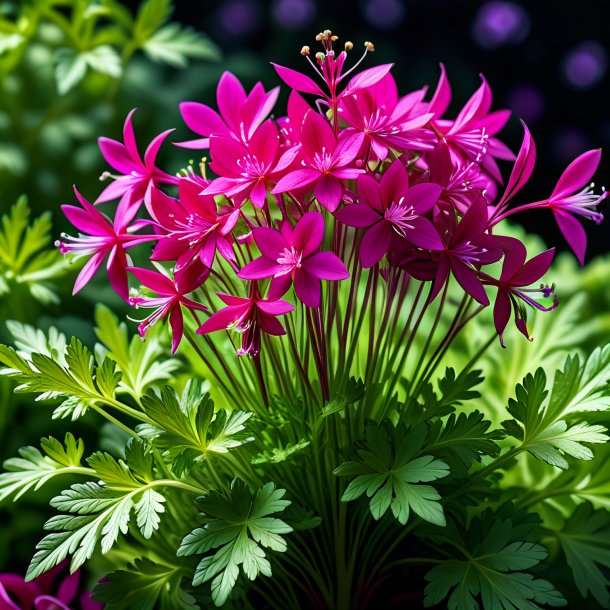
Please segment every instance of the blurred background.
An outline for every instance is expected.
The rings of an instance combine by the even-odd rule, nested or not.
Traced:
[[[494,90],[494,109],[510,108],[514,116],[501,136],[517,152],[523,134],[518,119],[526,120],[537,143],[538,163],[524,196],[533,201],[548,196],[561,172],[572,159],[589,148],[610,148],[610,43],[606,1],[581,0],[577,3],[560,0],[459,2],[455,0],[223,0],[176,0],[171,8],[170,0],[0,0],[0,215],[7,214],[19,196],[26,193],[32,218],[50,210],[50,217],[38,228],[40,252],[47,251],[61,231],[69,229],[58,206],[73,202],[72,184],[93,201],[103,187],[98,178],[106,168],[97,146],[98,135],[120,139],[124,117],[133,107],[136,136],[142,150],[157,133],[176,126],[175,142],[192,137],[181,121],[177,104],[188,99],[215,105],[215,87],[222,70],[232,70],[248,88],[261,79],[268,89],[280,83],[269,61],[306,71],[308,66],[298,52],[305,43],[314,48],[316,33],[327,28],[354,45],[354,61],[366,39],[376,44],[367,64],[395,62],[394,75],[403,94],[427,84],[435,88],[441,61],[445,64],[453,90],[452,116],[479,85],[479,72],[485,75]],[[35,251],[19,263],[14,255],[0,252],[0,320],[17,319],[44,329],[52,325],[91,344],[93,304],[107,302],[121,315],[121,303],[101,276],[74,299],[70,295],[76,270],[65,271],[56,252],[45,260]],[[0,460],[13,455],[20,445],[37,443],[39,437],[65,430],[65,422],[50,422],[50,409],[32,403],[28,396],[13,395],[11,385],[0,378]],[[0,521],[14,526],[0,529],[0,572],[9,562],[26,565],[46,514],[42,508],[54,491],[50,489],[20,506],[20,520],[0,510]],[[562,249],[566,245],[547,213],[528,216],[526,228]],[[159,156],[159,164],[172,173],[187,165],[194,154],[167,143]],[[589,259],[610,251],[607,223],[597,227],[588,221]],[[18,242],[25,236],[25,203],[18,214],[0,228]],[[86,438],[99,439],[95,420],[85,417],[72,427]],[[598,175],[599,185],[609,181],[610,155],[606,154]],[[30,264],[38,265],[36,282],[25,279]],[[0,323],[0,342],[10,341],[4,325]],[[275,111],[282,115],[287,95],[285,91]]]

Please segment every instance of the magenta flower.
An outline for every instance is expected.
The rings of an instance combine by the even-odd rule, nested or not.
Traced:
[[[360,260],[364,267],[372,267],[385,255],[392,241],[393,234],[397,234],[413,245],[421,248],[436,250],[443,248],[443,244],[432,222],[423,216],[433,208],[441,192],[441,188],[438,184],[424,183],[410,187],[407,171],[401,160],[397,158],[383,174],[379,183],[369,175],[360,176],[357,183],[359,203],[347,206],[336,212],[335,217],[348,226],[367,229],[360,245]]]
[[[479,197],[472,204],[460,221],[448,220],[446,228],[442,233],[442,237],[445,244],[444,250],[440,251],[440,256],[431,294],[431,298],[435,297],[444,285],[451,271],[463,290],[484,306],[489,305],[489,300],[479,277],[479,268],[483,265],[491,264],[500,260],[502,253],[500,245],[495,237],[486,233],[488,222],[487,205],[483,197]]]
[[[108,254],[107,269],[110,282],[116,293],[126,301],[128,300],[127,261],[125,250],[139,244],[155,239],[155,235],[134,235],[133,232],[145,225],[141,222],[136,222],[131,227],[127,227],[137,210],[124,202],[117,209],[113,223],[81,195],[74,186],[74,193],[84,209],[68,205],[60,206],[68,219],[81,232],[77,238],[62,233],[62,239],[54,242],[62,254],[72,254],[75,259],[85,256],[91,256],[80,272],[74,285],[73,294],[81,290],[92,278]]]
[[[575,217],[576,215],[590,218],[598,224],[603,220],[603,215],[596,210],[597,205],[606,198],[608,192],[604,191],[599,196],[593,192],[594,183],[588,184],[598,167],[601,159],[601,149],[595,149],[582,154],[569,165],[563,173],[548,200],[542,204],[552,209],[556,220],[562,233],[582,266],[584,259],[587,241],[586,234],[582,226]]]
[[[217,103],[220,114],[208,106],[197,102],[184,102],[180,104],[180,111],[183,119],[188,127],[193,131],[205,138],[176,143],[177,146],[194,149],[207,149],[210,145],[210,136],[220,136],[232,138],[247,143],[252,137],[255,131],[268,116],[276,102],[279,92],[279,86],[266,93],[261,83],[257,82],[248,95],[239,80],[232,73],[225,71],[219,81],[217,88]]]
[[[480,162],[483,169],[488,173],[498,182],[502,183],[502,176],[495,159],[514,160],[515,156],[509,148],[498,139],[494,137],[504,126],[510,117],[510,111],[504,110],[490,112],[492,100],[491,90],[486,80],[482,77],[481,85],[464,106],[454,121],[436,119],[431,123],[437,131],[439,136],[449,147],[455,164],[462,160],[468,160]],[[436,115],[446,108],[447,94],[450,98],[450,90],[443,70],[437,93],[433,99],[428,110]]]
[[[373,159],[383,160],[387,157],[389,148],[403,152],[407,150],[432,150],[437,140],[435,133],[424,127],[434,115],[425,113],[425,107],[421,102],[425,90],[417,91],[399,99],[396,83],[392,75],[388,74],[373,85],[343,98],[339,107],[340,115],[354,130],[364,134],[366,146],[371,148]]]
[[[150,260],[167,261],[175,261],[176,271],[198,259],[207,267],[211,267],[217,250],[227,261],[236,261],[232,245],[231,231],[235,225],[240,213],[239,208],[227,207],[220,211],[212,195],[201,195],[202,189],[206,187],[209,183],[195,177],[181,178],[178,184],[179,197],[176,201],[158,189],[153,189],[151,196],[151,204],[155,217],[165,233],[160,237]]]
[[[328,121],[311,110],[305,117],[301,131],[302,152],[304,168],[291,171],[281,178],[273,190],[272,194],[284,193],[310,185],[314,185],[314,195],[321,205],[333,213],[341,201],[343,190],[343,180],[354,179],[365,171],[354,166],[354,161],[361,147],[364,137],[361,133],[336,137]]]
[[[505,255],[501,275],[498,281],[483,273],[485,284],[496,286],[498,290],[494,308],[494,324],[503,348],[504,347],[503,334],[510,318],[512,307],[515,317],[515,323],[518,329],[526,338],[530,338],[527,328],[527,313],[523,303],[542,311],[549,311],[554,309],[558,306],[559,300],[553,291],[553,287],[542,285],[538,288],[525,288],[539,281],[547,272],[552,262],[554,254],[554,248],[541,253],[526,262],[527,254],[525,246],[517,239],[506,237],[501,237]],[[545,299],[552,297],[554,302],[549,306],[543,305],[530,296],[536,294]]]
[[[322,41],[327,51],[322,58],[318,58],[318,68],[310,61],[314,69],[326,84],[329,93],[324,92],[314,80],[298,71],[272,63],[280,78],[290,87],[294,90],[315,95],[326,99],[328,105],[334,105],[341,98],[373,85],[383,78],[395,64],[386,64],[377,66],[364,70],[353,77],[342,91],[338,93],[338,86],[360,63],[366,55],[366,51],[359,61],[347,72],[343,73],[343,68],[348,54],[344,51],[340,52],[336,57],[332,46],[332,40]]]
[[[258,128],[247,145],[231,138],[215,136],[211,138],[210,151],[213,160],[209,167],[220,177],[212,181],[203,192],[204,196],[221,194],[242,201],[248,197],[256,207],[263,208],[267,200],[267,191],[273,181],[292,163],[298,151],[297,147],[287,150],[276,163],[276,159],[280,146],[280,139],[278,131],[272,121],[267,121]]]
[[[261,346],[261,331],[269,335],[278,336],[286,334],[285,329],[277,319],[277,317],[293,311],[294,306],[283,300],[268,300],[260,298],[256,282],[251,282],[250,297],[243,298],[221,293],[216,293],[227,306],[213,314],[198,330],[198,334],[205,334],[224,329],[234,328],[238,332],[243,333],[242,346],[237,351],[237,355],[245,355],[258,356]]]
[[[293,281],[297,297],[307,306],[316,308],[320,305],[321,291],[321,280],[342,280],[348,278],[349,274],[342,261],[333,252],[319,251],[324,235],[324,223],[322,215],[316,211],[304,214],[293,228],[287,223],[283,223],[281,232],[267,227],[258,227],[253,230],[254,238],[262,256],[244,266],[238,273],[239,278],[251,280],[273,278],[269,291],[272,299],[281,297],[288,291]]]
[[[183,336],[184,326],[183,316],[181,307],[183,306],[190,310],[207,311],[205,306],[190,299],[185,296],[200,287],[205,281],[209,275],[209,269],[200,264],[191,265],[176,273],[173,280],[160,273],[144,269],[132,267],[128,269],[137,279],[140,283],[159,295],[157,298],[139,297],[130,297],[129,304],[138,308],[156,309],[153,313],[140,323],[138,327],[140,335],[144,337],[149,328],[159,320],[168,317],[172,333],[172,355],[175,353]]]
[[[95,203],[97,204],[125,197],[129,205],[139,206],[143,200],[150,212],[150,192],[153,186],[157,186],[162,183],[176,184],[178,179],[159,169],[155,164],[155,159],[164,140],[172,130],[168,130],[155,137],[146,149],[143,162],[140,156],[136,142],[132,122],[132,117],[135,109],[128,114],[124,124],[124,144],[112,139],[102,137],[98,140],[101,152],[108,163],[115,169],[123,175],[115,176],[105,174],[115,179],[100,194]]]
[[[54,582],[59,574],[65,570],[67,562],[63,562],[48,572],[27,583],[21,575],[12,573],[0,573],[0,610],[99,610],[103,609],[103,604],[93,601],[89,593],[84,591],[78,599],[77,598],[80,582],[81,571],[66,576],[57,588]]]

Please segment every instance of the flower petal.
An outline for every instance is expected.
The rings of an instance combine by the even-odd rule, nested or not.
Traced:
[[[310,257],[303,263],[303,267],[313,276],[323,280],[343,280],[349,278],[350,275],[341,259],[335,253],[324,251],[317,253]]]
[[[298,298],[307,306],[314,308],[319,307],[321,295],[321,284],[320,280],[311,274],[305,269],[302,267],[294,273],[294,282],[295,292]]]
[[[549,199],[564,197],[572,194],[586,185],[591,180],[599,165],[601,158],[601,149],[596,149],[585,152],[575,159],[566,169],[561,176]]]
[[[392,236],[392,230],[390,224],[382,220],[370,228],[363,237],[360,246],[360,259],[363,267],[367,268],[371,267],[381,260],[386,253],[390,245]]]
[[[321,246],[324,235],[324,220],[322,215],[318,212],[307,212],[298,221],[293,231],[292,238],[292,244],[295,249],[302,253],[303,257],[307,257],[314,252]]]
[[[584,265],[585,254],[587,242],[586,232],[578,220],[571,215],[565,212],[557,210],[553,210],[555,218],[564,237],[572,249],[581,265]]]
[[[324,98],[324,94],[319,86],[309,77],[299,72],[289,68],[272,63],[272,64],[280,78],[291,88],[306,93],[310,93]]]

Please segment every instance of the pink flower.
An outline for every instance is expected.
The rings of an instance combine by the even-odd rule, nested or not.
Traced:
[[[219,136],[228,137],[247,143],[252,137],[255,131],[270,113],[277,99],[279,92],[279,86],[266,93],[262,84],[258,82],[248,95],[238,79],[232,73],[225,71],[219,81],[217,91],[217,103],[220,111],[220,115],[207,105],[194,102],[184,102],[180,104],[180,111],[187,126],[203,138],[179,143],[177,145],[187,148],[200,149],[207,149],[210,145],[210,136]]]
[[[350,276],[342,261],[332,252],[319,252],[324,234],[324,223],[322,215],[316,211],[304,214],[293,228],[285,221],[280,232],[267,227],[258,227],[253,230],[254,238],[262,256],[244,266],[237,274],[242,279],[257,280],[273,277],[269,291],[271,298],[279,298],[287,292],[293,281],[297,297],[307,306],[316,308],[320,305],[321,291],[321,280],[343,280]]]
[[[443,249],[443,244],[432,222],[423,216],[433,208],[441,192],[441,188],[438,184],[424,183],[410,187],[407,171],[401,160],[397,158],[383,174],[379,183],[369,175],[360,176],[357,184],[360,203],[347,206],[336,212],[335,217],[349,226],[367,229],[360,245],[360,259],[364,267],[370,267],[377,263],[386,253],[392,241],[393,234],[397,234],[413,245],[421,248],[434,250]]]
[[[140,283],[160,296],[156,298],[132,297],[128,300],[131,306],[155,309],[153,313],[138,325],[139,335],[144,336],[150,327],[159,320],[168,317],[172,332],[172,355],[176,352],[183,335],[184,325],[181,306],[191,310],[208,311],[205,306],[190,299],[185,296],[200,287],[209,276],[209,269],[200,264],[187,267],[181,272],[177,272],[173,280],[160,273],[138,268],[129,268],[130,272],[137,278]]]
[[[548,200],[542,204],[552,209],[556,220],[562,233],[582,266],[584,259],[587,241],[586,234],[582,226],[574,215],[588,217],[598,224],[603,220],[603,215],[596,210],[597,205],[606,198],[607,192],[598,195],[593,192],[593,184],[588,184],[597,169],[601,159],[601,149],[595,149],[582,154],[569,165],[563,173]]]
[[[365,144],[371,148],[373,159],[385,160],[390,148],[403,152],[407,150],[432,150],[437,140],[433,131],[423,128],[434,115],[423,112],[424,106],[421,102],[425,91],[418,91],[399,99],[395,79],[388,74],[373,85],[343,98],[339,107],[340,116],[356,131],[365,134]]]
[[[526,338],[530,339],[527,327],[527,312],[522,303],[526,304],[542,311],[549,311],[555,309],[559,302],[551,287],[542,285],[538,288],[525,288],[540,280],[547,272],[552,262],[554,254],[554,248],[541,253],[526,262],[527,252],[525,246],[516,238],[501,237],[505,255],[501,275],[497,281],[484,273],[484,283],[489,285],[496,286],[498,290],[494,308],[494,322],[502,347],[506,347],[502,337],[509,320],[512,306],[515,317],[515,323],[518,329]],[[536,301],[530,294],[537,294],[544,298],[554,297],[551,306],[545,306]]]
[[[0,610],[102,610],[103,604],[93,601],[88,592],[83,592],[77,601],[77,596],[80,584],[81,571],[78,571],[65,577],[58,587],[54,586],[57,576],[66,569],[67,562],[63,562],[48,572],[27,583],[21,575],[12,573],[0,573]]]
[[[471,206],[459,222],[448,219],[445,230],[440,232],[446,247],[441,251],[432,291],[431,299],[437,295],[447,280],[451,271],[462,288],[471,296],[484,306],[488,305],[489,301],[479,277],[479,270],[480,266],[494,263],[502,257],[502,251],[500,245],[495,237],[486,233],[488,222],[487,205],[483,197],[479,197]]]
[[[212,195],[201,195],[202,188],[206,187],[209,183],[195,177],[180,178],[178,185],[179,200],[173,199],[157,189],[153,189],[151,196],[151,203],[154,214],[159,224],[165,232],[159,239],[150,260],[176,261],[176,271],[198,259],[207,267],[211,267],[217,250],[227,261],[235,261],[235,255],[231,244],[232,240],[230,233],[236,223],[240,213],[239,209],[228,207],[220,211]]]
[[[251,283],[250,297],[244,298],[218,293],[218,295],[227,306],[213,314],[198,330],[198,334],[205,334],[224,329],[232,328],[243,334],[242,345],[236,354],[256,356],[259,354],[261,346],[261,331],[267,334],[275,336],[285,335],[286,331],[276,317],[292,312],[294,306],[283,300],[267,300],[259,297],[256,281]]]
[[[221,177],[212,181],[202,193],[206,195],[221,194],[242,201],[248,197],[256,207],[263,208],[267,201],[267,190],[280,173],[292,163],[298,151],[296,147],[289,150],[276,163],[276,159],[280,145],[280,139],[278,131],[272,121],[267,121],[258,128],[247,145],[231,138],[217,136],[211,137],[210,150],[213,161],[210,164],[210,168]]]
[[[81,196],[75,186],[74,191],[83,208],[67,205],[60,206],[70,222],[81,232],[77,238],[62,234],[62,239],[55,242],[62,254],[73,254],[75,259],[85,256],[91,256],[80,272],[74,285],[73,294],[81,290],[92,278],[108,254],[107,269],[110,282],[117,294],[127,302],[128,296],[128,284],[126,271],[127,263],[126,249],[150,240],[156,239],[154,235],[132,235],[133,232],[145,225],[141,222],[136,222],[131,227],[127,227],[137,210],[124,202],[117,209],[113,223],[89,202]]]
[[[327,120],[310,110],[305,117],[301,130],[302,151],[304,168],[291,171],[281,178],[273,190],[272,194],[284,193],[310,185],[314,185],[314,195],[321,205],[332,212],[337,208],[341,200],[343,191],[343,180],[354,179],[365,171],[354,167],[354,161],[361,147],[364,138],[363,134],[343,135],[336,138]]]
[[[109,138],[102,137],[98,140],[101,152],[108,163],[115,169],[125,175],[113,176],[106,174],[115,179],[103,191],[96,200],[96,204],[111,201],[125,196],[129,205],[139,206],[143,200],[150,212],[150,192],[153,186],[157,186],[161,183],[176,184],[179,179],[164,172],[155,166],[155,160],[162,143],[172,130],[168,130],[155,137],[145,151],[144,162],[142,161],[136,144],[132,121],[134,109],[128,115],[125,121],[123,130],[124,144]]]
[[[516,158],[510,149],[494,136],[503,128],[510,116],[510,111],[504,110],[490,112],[492,100],[491,90],[485,78],[481,77],[482,83],[478,90],[474,93],[459,113],[454,121],[436,119],[431,123],[441,139],[448,144],[455,164],[464,159],[480,162],[484,170],[488,173],[498,182],[502,183],[502,177],[495,159],[512,160]],[[439,84],[440,88],[427,111],[440,115],[440,109],[445,110],[448,96],[450,100],[450,91],[443,68],[443,73]]]

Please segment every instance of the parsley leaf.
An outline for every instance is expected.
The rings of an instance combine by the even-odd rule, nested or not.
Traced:
[[[403,525],[408,521],[411,510],[425,520],[443,527],[446,523],[440,500],[440,496],[434,487],[417,483],[434,481],[450,474],[448,464],[429,455],[417,456],[423,443],[426,428],[422,427],[407,434],[396,434],[394,429],[369,422],[366,429],[364,448],[357,450],[358,460],[344,462],[333,471],[336,476],[354,476],[340,499],[345,502],[355,500],[365,493],[370,499],[370,510],[375,519],[380,519],[390,507],[395,518]]]
[[[269,516],[283,511],[291,503],[284,499],[285,489],[276,489],[273,483],[267,483],[253,495],[241,480],[235,479],[229,492],[224,493],[214,490],[199,500],[204,517],[204,526],[196,529],[185,537],[178,551],[178,556],[187,556],[206,553],[213,549],[218,549],[214,554],[205,556],[198,564],[193,581],[194,587],[212,579],[211,590],[214,603],[219,606],[226,602],[238,578],[240,565],[243,573],[252,581],[260,574],[271,576],[271,569],[264,548],[284,553],[287,546],[282,534],[290,533],[293,529],[279,518]]]

